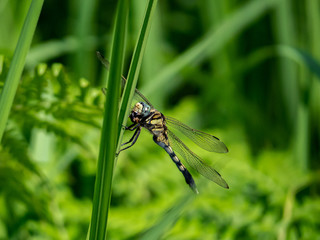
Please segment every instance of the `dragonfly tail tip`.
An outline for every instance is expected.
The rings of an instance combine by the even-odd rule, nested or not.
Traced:
[[[195,194],[199,194],[199,192],[194,182],[192,183],[189,184],[189,185],[192,190]]]

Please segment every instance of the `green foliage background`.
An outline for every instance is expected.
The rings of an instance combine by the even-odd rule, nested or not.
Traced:
[[[320,38],[320,1],[266,0],[237,1],[233,0],[160,0],[146,49],[138,87],[164,115],[172,116],[195,128],[201,129],[220,138],[231,151],[227,154],[214,154],[202,151],[184,138],[185,143],[220,172],[231,188],[227,191],[199,176],[195,177],[201,194],[195,197],[170,159],[163,150],[154,144],[147,132],[143,133],[134,148],[121,153],[116,164],[108,229],[108,239],[320,239],[320,174],[320,84],[319,80]],[[105,98],[100,90],[104,83],[102,67],[95,56],[95,50],[102,50],[109,56],[117,1],[59,0],[45,1],[23,74],[0,147],[0,239],[86,239],[92,208],[92,201],[104,102]],[[0,5],[0,88],[4,84],[19,34],[31,1],[1,0]],[[126,63],[130,60],[145,9],[147,1],[131,1],[128,24]]]

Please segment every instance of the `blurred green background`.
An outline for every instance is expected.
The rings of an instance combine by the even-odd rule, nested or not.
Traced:
[[[228,191],[202,177],[194,175],[201,195],[195,197],[166,153],[151,140],[151,135],[144,131],[134,147],[120,154],[115,170],[111,208],[108,225],[108,239],[320,239],[320,84],[319,80],[320,38],[320,1],[256,0],[247,1],[225,0],[160,0],[150,34],[138,85],[140,89],[161,112],[178,119],[194,128],[201,129],[220,138],[229,148],[229,154],[214,154],[200,150],[185,138],[185,143],[220,173],[230,186]],[[86,239],[90,219],[104,98],[101,90],[105,73],[94,52],[99,50],[109,57],[117,1],[69,0],[44,1],[44,4],[36,31],[0,150],[0,239]],[[31,1],[0,0],[0,87],[2,88],[23,23]],[[128,66],[145,10],[147,0],[131,1],[127,42],[126,66]]]

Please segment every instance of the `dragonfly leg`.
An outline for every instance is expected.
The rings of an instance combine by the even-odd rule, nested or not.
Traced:
[[[128,127],[126,126],[124,126],[125,130],[127,130],[132,131],[137,129],[140,125],[136,123],[134,123]]]
[[[101,92],[102,91],[104,95],[106,95],[107,89],[108,88],[101,88]]]
[[[137,128],[135,132],[131,138],[128,142],[122,144],[121,146],[127,145],[127,144],[131,143],[130,145],[122,149],[120,149],[118,153],[117,154],[117,155],[122,151],[127,149],[133,146],[136,142],[140,134],[141,130],[141,128]]]

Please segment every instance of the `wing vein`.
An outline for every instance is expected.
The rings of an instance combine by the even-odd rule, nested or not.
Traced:
[[[207,133],[197,130],[193,129],[185,124],[171,117],[166,117],[166,122],[169,128],[176,129],[190,139],[199,146],[204,149],[211,152],[223,153],[227,153],[229,151],[228,150],[225,144],[216,137]]]
[[[216,170],[212,168],[201,160],[199,156],[198,156],[187,147],[174,133],[169,130],[167,130],[167,131],[169,138],[169,142],[173,149],[175,151],[193,168],[202,175],[212,181],[225,188],[229,188],[227,183],[226,182]]]

